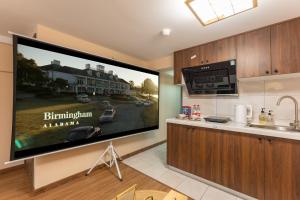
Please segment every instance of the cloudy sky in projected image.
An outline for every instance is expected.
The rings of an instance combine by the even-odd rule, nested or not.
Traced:
[[[38,66],[49,65],[53,59],[59,60],[62,66],[67,66],[79,69],[85,69],[85,64],[90,64],[92,69],[96,69],[96,65],[100,64],[105,66],[105,72],[111,70],[121,78],[127,81],[133,80],[136,86],[140,86],[145,79],[149,78],[158,86],[158,78],[156,75],[148,74],[146,73],[115,66],[102,63],[89,60],[71,56],[64,54],[54,52],[41,49],[18,44],[18,52],[23,54],[24,57],[28,59],[34,59]]]

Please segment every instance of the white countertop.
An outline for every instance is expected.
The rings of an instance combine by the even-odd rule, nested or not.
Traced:
[[[240,124],[235,122],[222,123],[206,122],[203,118],[201,121],[183,120],[175,118],[171,118],[166,120],[167,123],[171,123],[185,125],[192,126],[222,130],[252,134],[265,136],[282,138],[296,140],[300,140],[300,132],[290,132],[274,130],[258,128],[249,127],[244,124]]]

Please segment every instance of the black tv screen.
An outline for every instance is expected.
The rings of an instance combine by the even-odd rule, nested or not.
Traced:
[[[27,38],[14,35],[13,39],[14,51],[14,106],[11,160],[34,156],[77,146],[89,144],[157,129],[159,125],[159,73],[157,72],[101,57]]]

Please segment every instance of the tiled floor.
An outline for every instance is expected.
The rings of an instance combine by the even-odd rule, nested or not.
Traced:
[[[196,200],[242,200],[242,199],[220,190],[210,186],[206,184],[171,170],[166,167],[166,143],[129,158],[123,161],[126,164],[147,175],[179,191]]]

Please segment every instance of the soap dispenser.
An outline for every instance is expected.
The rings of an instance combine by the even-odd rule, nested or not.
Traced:
[[[274,118],[273,111],[271,110],[269,110],[267,117],[267,124],[270,125],[274,125]]]
[[[261,112],[259,116],[259,123],[263,125],[265,125],[267,121],[267,117],[265,112],[265,108],[263,108],[262,107]]]

